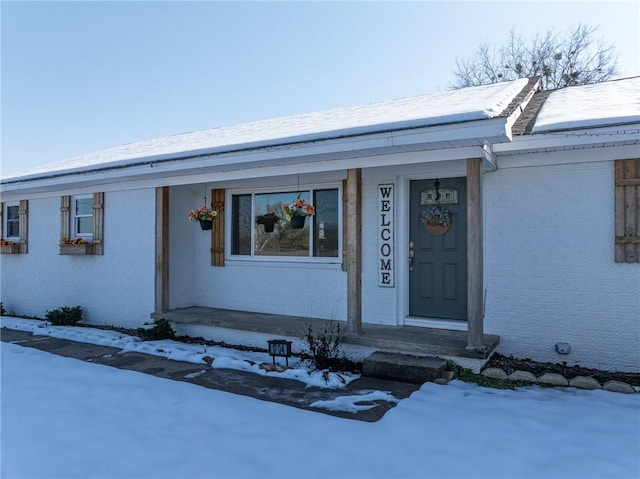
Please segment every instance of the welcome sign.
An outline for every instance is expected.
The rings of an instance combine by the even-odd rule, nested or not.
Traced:
[[[394,184],[380,184],[378,187],[378,224],[379,228],[378,239],[379,269],[378,275],[379,281],[378,283],[379,287],[394,287],[394,259],[393,255],[394,247],[393,241],[394,241]]]

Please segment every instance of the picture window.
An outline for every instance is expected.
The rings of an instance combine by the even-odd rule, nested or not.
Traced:
[[[328,189],[309,189],[301,191],[288,191],[261,193],[233,194],[231,198],[231,232],[232,254],[251,257],[292,258],[309,258],[313,257],[334,258],[339,257],[340,231],[339,191],[336,187]],[[282,205],[289,204],[298,199],[302,199],[315,207],[315,215],[306,217],[303,229],[294,229],[282,209]]]

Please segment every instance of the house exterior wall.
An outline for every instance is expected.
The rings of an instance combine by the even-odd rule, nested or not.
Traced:
[[[169,192],[169,308],[182,308],[197,305],[194,284],[194,274],[193,270],[196,260],[205,262],[209,265],[209,246],[196,244],[197,233],[199,237],[209,236],[200,230],[199,224],[188,221],[187,211],[198,208],[203,204],[203,191],[202,187],[197,191],[193,185],[171,187]]]
[[[634,264],[618,264],[614,262],[614,199],[613,162],[607,161],[510,168],[510,158],[500,158],[500,170],[485,174],[484,221],[485,247],[485,333],[501,334],[500,353],[542,361],[560,362],[610,370],[640,371],[640,270]],[[557,341],[571,343],[571,353],[567,355],[556,354],[554,346]]]
[[[225,188],[228,192],[288,187],[295,187],[297,177],[279,177],[248,180],[225,183],[214,183],[171,187],[170,193],[170,308],[199,306],[328,319],[346,320],[347,300],[346,272],[342,271],[340,258],[331,263],[240,259],[227,256],[224,268],[210,265],[211,232],[201,230],[197,223],[189,223],[186,212],[202,205],[205,192],[209,198],[211,188]],[[406,259],[406,206],[407,182],[409,178],[464,176],[465,160],[456,162],[424,163],[367,169],[363,169],[362,184],[362,323],[368,324],[402,325],[404,317],[404,286],[406,282],[402,277],[406,272],[398,262]],[[395,257],[394,287],[388,288],[378,286],[379,249],[378,238],[378,188],[379,184],[393,184],[396,208],[393,240]],[[301,178],[301,185],[325,183],[339,185],[346,176],[346,170]],[[227,249],[231,246],[227,235]]]
[[[211,266],[211,231],[201,231],[198,223],[190,223],[187,218],[187,211],[201,206],[205,190],[209,201],[211,188],[224,188],[229,191],[264,188],[296,187],[296,178],[279,178],[251,180],[224,184],[192,185],[171,188],[170,193],[170,308],[199,306],[326,319],[344,320],[346,316],[346,274],[342,271],[339,259],[329,264],[313,261],[279,261],[244,258],[226,258],[224,267]],[[313,178],[314,182],[333,182],[340,184],[341,172]],[[226,244],[230,247],[230,242],[227,238]]]
[[[104,255],[88,256],[71,256],[59,255],[60,218],[60,196],[29,199],[29,254],[11,255],[0,255],[0,288],[3,305],[10,313],[43,318],[47,311],[63,306],[82,306],[84,314],[84,322],[92,324],[115,324],[127,327],[138,327],[148,320],[154,304],[154,261],[155,209],[154,188],[121,192],[105,192],[104,211]]]
[[[544,164],[501,156],[498,170],[483,174],[485,332],[501,335],[499,353],[611,370],[640,371],[640,271],[635,264],[614,263],[613,225],[614,199],[613,161],[568,162],[564,154],[544,155]],[[104,256],[59,256],[60,196],[29,198],[29,254],[0,256],[0,288],[3,306],[14,314],[43,317],[46,311],[65,305],[82,305],[87,323],[139,327],[154,309],[155,245],[155,215],[138,213],[155,211],[154,187],[119,191],[114,183],[105,193]],[[225,188],[228,192],[293,187],[298,179],[292,175],[217,183],[171,186],[169,196],[169,308],[200,306],[329,319],[346,320],[347,278],[338,258],[334,262],[253,260],[227,257],[225,267],[210,266],[211,235],[187,219],[187,211],[202,205],[204,192],[209,197],[211,188]],[[411,180],[465,176],[464,160],[362,169],[362,322],[366,324],[406,325],[408,306],[408,189]],[[394,184],[394,288],[378,286],[379,237],[378,185]],[[345,170],[302,176],[301,184],[341,184]],[[571,343],[571,354],[562,356],[554,350],[555,342]]]

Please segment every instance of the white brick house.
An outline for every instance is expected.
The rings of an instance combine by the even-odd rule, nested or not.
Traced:
[[[63,305],[82,305],[87,323],[139,327],[155,312],[197,307],[343,321],[354,336],[378,324],[398,329],[418,327],[447,331],[465,331],[468,349],[486,357],[483,339],[487,334],[500,336],[499,353],[619,371],[640,371],[640,211],[640,78],[635,78],[541,93],[535,78],[204,131],[113,148],[1,179],[2,240],[1,271],[2,306],[15,314],[42,317],[46,311]],[[293,230],[283,216],[271,234],[256,219],[299,197],[313,203],[317,211],[302,230]],[[187,211],[202,206],[204,200],[220,212],[210,232],[187,220]],[[427,228],[437,206],[449,214],[439,229]],[[84,238],[86,245],[59,245],[61,239]],[[571,353],[560,355],[554,347],[559,342],[571,344]]]

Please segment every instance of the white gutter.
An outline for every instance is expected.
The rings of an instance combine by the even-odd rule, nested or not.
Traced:
[[[460,123],[425,127],[282,145],[265,146],[232,151],[202,150],[136,158],[122,162],[109,162],[85,166],[70,170],[52,171],[0,180],[0,193],[21,192],[32,190],[58,190],[62,188],[130,179],[158,178],[174,176],[182,176],[204,171],[233,171],[272,166],[295,165],[326,160],[342,160],[340,168],[363,167],[380,163],[369,158],[383,155],[387,157],[396,152],[442,150],[477,146],[510,140],[505,126],[506,118],[501,118],[478,120]]]
[[[518,136],[510,143],[501,143],[493,145],[493,151],[497,156],[545,151],[569,149],[602,147],[640,143],[640,123],[593,129],[575,130]]]

